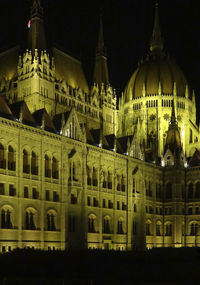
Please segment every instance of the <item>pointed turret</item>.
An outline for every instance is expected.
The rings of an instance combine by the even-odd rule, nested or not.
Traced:
[[[106,87],[109,83],[109,79],[107,62],[106,51],[104,43],[103,29],[102,14],[100,17],[100,22],[99,33],[98,42],[96,50],[96,55],[94,69],[93,81],[99,85],[100,86],[101,86],[103,82]]]
[[[156,54],[160,54],[162,52],[163,48],[163,40],[161,35],[159,19],[159,9],[158,0],[156,0],[155,6],[155,10],[154,23],[153,31],[150,43],[150,49],[152,53]]]
[[[46,41],[45,33],[44,29],[43,16],[43,8],[41,4],[40,0],[33,0],[33,3],[31,8],[30,15],[31,16],[28,24],[29,30],[29,34],[28,45],[29,49],[31,49],[33,56],[36,48],[37,50],[38,48],[39,52],[47,48]]]
[[[177,124],[175,112],[174,102],[173,100],[172,108],[171,119],[168,130],[167,134],[166,143],[164,151],[164,159],[165,165],[174,165],[178,163],[183,165],[184,163],[184,155],[182,147],[180,133],[178,128],[178,124]]]

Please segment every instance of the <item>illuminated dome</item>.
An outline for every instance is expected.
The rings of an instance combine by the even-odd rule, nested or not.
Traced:
[[[125,97],[125,102],[145,96],[152,95],[157,95],[159,92],[159,88],[162,95],[173,94],[174,83],[176,83],[176,90],[177,96],[185,97],[186,87],[188,84],[185,76],[181,69],[177,65],[174,60],[170,59],[168,56],[163,53],[163,41],[160,30],[159,22],[158,7],[157,3],[155,11],[155,16],[154,27],[152,36],[150,44],[150,53],[142,63],[140,63],[137,69],[133,74],[130,79],[125,89],[124,95]],[[187,95],[190,97],[190,94]]]
[[[174,81],[176,82],[177,96],[185,97],[185,93],[186,85],[188,84],[184,74],[180,68],[176,64],[174,61],[163,55],[150,55],[149,59],[148,59],[138,67],[131,77],[126,87],[125,92],[125,102],[129,102],[130,100],[138,98],[143,96],[144,90],[146,96],[158,94],[159,86],[159,82],[160,84],[162,95],[173,94]]]

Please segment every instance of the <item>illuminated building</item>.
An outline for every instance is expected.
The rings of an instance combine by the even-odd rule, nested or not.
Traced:
[[[47,51],[43,21],[43,9],[39,0],[34,0],[31,10],[31,18],[28,24],[29,32],[29,46],[24,54],[20,56],[18,46],[0,54],[0,207],[0,251],[6,251],[18,247],[33,247],[47,250],[52,249],[87,248],[126,250],[137,248],[168,246],[194,246],[200,244],[200,175],[199,129],[196,123],[195,93],[191,90],[183,72],[163,50],[163,42],[159,25],[158,5],[155,9],[155,19],[149,54],[140,64],[130,79],[117,107],[117,99],[115,91],[109,84],[109,77],[103,37],[103,27],[101,22],[94,69],[94,82],[92,86],[88,86],[80,61],[56,48]]]

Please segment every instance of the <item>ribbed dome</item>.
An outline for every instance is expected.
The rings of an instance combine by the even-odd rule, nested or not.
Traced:
[[[162,95],[173,94],[174,82],[176,82],[177,96],[185,97],[185,92],[187,81],[185,76],[181,69],[177,66],[175,62],[168,57],[163,55],[150,55],[150,57],[138,67],[131,77],[126,87],[125,92],[125,102],[128,102],[132,100],[143,96],[144,89],[146,95],[152,95],[158,94],[159,84],[160,81],[161,87],[161,91]]]

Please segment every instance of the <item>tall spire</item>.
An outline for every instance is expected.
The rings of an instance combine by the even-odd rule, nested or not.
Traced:
[[[99,31],[98,42],[96,50],[96,56],[95,61],[93,78],[94,82],[98,84],[100,86],[101,86],[103,82],[105,87],[106,86],[109,84],[109,79],[107,62],[106,51],[104,43],[103,28],[102,14],[100,14],[100,22]]]
[[[159,7],[158,0],[155,0],[155,7],[154,24],[153,31],[150,43],[150,49],[152,53],[156,54],[160,54],[163,49],[163,40],[161,35],[159,19]]]
[[[30,15],[31,17],[29,23],[29,36],[28,40],[29,50],[30,48],[33,54],[36,48],[37,49],[40,51],[46,49],[47,45],[46,46],[46,41],[44,28],[43,17],[43,8],[40,0],[33,0],[33,3],[30,11]]]
[[[101,13],[100,15],[100,20],[99,31],[98,42],[96,50],[96,56],[106,56],[106,50],[104,44],[103,26],[102,15]]]

